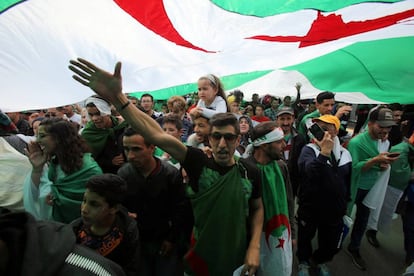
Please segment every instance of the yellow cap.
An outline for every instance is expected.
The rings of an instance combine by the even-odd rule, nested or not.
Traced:
[[[233,103],[236,99],[237,98],[233,95],[231,95],[227,97],[227,101],[229,105],[230,104]]]
[[[314,118],[313,121],[321,121],[329,124],[333,124],[336,128],[336,130],[339,130],[340,126],[340,122],[338,118],[336,116],[332,115],[323,115],[318,118]]]

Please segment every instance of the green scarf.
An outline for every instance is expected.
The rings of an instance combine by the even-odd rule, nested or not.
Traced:
[[[262,197],[264,209],[264,229],[266,236],[266,240],[267,242],[270,235],[279,238],[287,227],[290,236],[290,226],[286,192],[284,178],[277,162],[278,161],[272,161],[271,163],[264,165],[257,163],[257,165],[261,172],[262,178]]]
[[[156,147],[154,152],[154,156],[158,157],[158,158],[162,159],[163,155],[164,155],[165,151],[158,147]],[[172,164],[173,165],[177,165],[175,164],[180,163],[176,159],[170,156],[170,159],[169,157],[168,162]]]
[[[67,175],[61,170],[60,166],[53,163],[50,164],[48,178],[53,182],[51,189],[54,200],[52,215],[53,219],[65,223],[69,223],[75,219],[80,217],[80,207],[83,199],[83,195],[86,189],[85,187],[86,183],[92,175],[102,174],[102,170],[93,158],[90,153],[84,153],[83,160],[83,166],[77,171],[71,174]]]
[[[409,183],[413,169],[412,171],[409,160],[410,162],[409,154],[410,156],[410,151],[414,151],[414,146],[406,142],[402,142],[390,148],[390,152],[399,152],[400,154],[399,158],[391,164],[391,169],[390,176],[389,185],[400,190],[405,190]]]
[[[205,275],[222,276],[232,275],[234,270],[243,264],[247,245],[247,224],[246,207],[248,210],[248,203],[246,199],[250,197],[252,190],[252,186],[249,180],[241,177],[240,168],[241,165],[235,165],[230,171],[221,177],[219,173],[208,168],[204,168],[200,177],[199,192],[190,194],[195,219],[192,245],[185,257],[186,272],[190,275]]]
[[[88,122],[80,135],[84,138],[91,149],[93,155],[97,157],[101,153],[107,142],[108,138],[116,139],[115,135],[115,131],[119,130],[126,127],[128,125],[126,121],[119,123],[117,118],[113,116],[110,116],[113,126],[112,128],[97,128],[93,122],[91,121]]]
[[[350,153],[352,157],[352,164],[351,187],[351,201],[348,206],[348,213],[350,214],[353,206],[358,188],[362,185],[367,185],[372,187],[375,183],[379,171],[379,167],[377,166],[372,167],[369,171],[363,172],[367,180],[369,176],[373,180],[369,183],[361,182],[362,167],[371,159],[379,154],[378,147],[378,141],[372,139],[367,130],[366,132],[359,134],[350,140],[347,148]]]

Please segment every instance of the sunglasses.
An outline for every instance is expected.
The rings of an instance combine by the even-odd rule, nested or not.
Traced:
[[[226,142],[233,142],[237,139],[238,135],[230,133],[226,133],[222,134],[222,133],[215,132],[211,134],[210,135],[210,136],[213,140],[218,141],[220,141],[222,137],[223,138],[224,138]]]
[[[44,116],[48,118],[51,117],[56,117],[56,113],[48,113]]]

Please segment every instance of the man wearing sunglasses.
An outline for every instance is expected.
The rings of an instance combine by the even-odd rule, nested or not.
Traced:
[[[259,264],[260,240],[263,222],[263,210],[260,187],[261,181],[259,172],[255,166],[242,159],[238,160],[234,159],[234,152],[240,140],[239,125],[236,117],[230,113],[223,113],[215,115],[211,120],[211,131],[209,137],[213,157],[209,158],[199,149],[186,146],[170,135],[163,132],[158,123],[129,103],[127,98],[122,92],[121,63],[117,63],[113,74],[104,71],[93,64],[83,59],[71,60],[69,68],[76,74],[72,77],[82,84],[89,87],[101,96],[112,102],[125,119],[135,129],[149,142],[168,152],[171,156],[180,162],[188,174],[190,182],[187,191],[190,197],[193,209],[195,222],[191,247],[185,258],[186,272],[190,275],[232,275],[235,269],[242,265],[241,275],[254,275]]]

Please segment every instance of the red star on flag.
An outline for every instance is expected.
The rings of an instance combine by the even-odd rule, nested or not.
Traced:
[[[280,248],[284,249],[284,245],[285,241],[283,238],[278,238],[279,242],[279,245],[276,246],[276,248]]]

